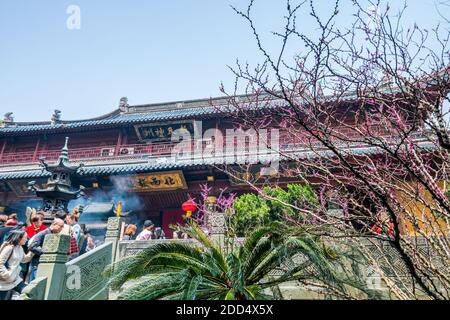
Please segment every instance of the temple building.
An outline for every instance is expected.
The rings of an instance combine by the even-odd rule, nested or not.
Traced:
[[[239,194],[255,191],[244,181],[265,179],[281,187],[301,181],[294,176],[288,177],[278,172],[277,162],[281,160],[278,150],[285,154],[289,152],[306,154],[310,152],[309,145],[297,140],[286,130],[271,128],[256,132],[238,129],[229,97],[142,105],[129,105],[127,98],[122,98],[117,108],[110,113],[93,119],[64,121],[60,110],[55,110],[49,122],[15,122],[11,112],[7,113],[0,125],[0,211],[17,213],[23,217],[27,207],[41,207],[47,211],[68,210],[75,205],[87,202],[120,202],[124,212],[133,212],[133,222],[142,225],[143,220],[150,219],[157,225],[162,226],[166,235],[172,235],[169,225],[183,221],[182,204],[191,197],[198,199],[201,194],[201,186],[207,184],[213,197],[223,191]],[[255,112],[275,110],[284,102],[271,99],[259,104]],[[347,107],[359,104],[354,96],[342,101]],[[351,146],[353,152],[368,152],[363,145],[357,144]],[[245,104],[252,104],[248,96],[233,97]],[[250,170],[244,170],[247,164],[251,164]],[[88,200],[79,197],[84,194]],[[221,170],[226,165],[229,170]]]
[[[0,125],[0,205],[6,213],[15,212],[22,214],[27,206],[34,207],[41,206],[44,192],[50,193],[51,168],[65,168],[70,171],[72,186],[82,187],[86,196],[95,199],[100,194],[107,195],[122,201],[125,211],[133,210],[141,222],[148,218],[164,228],[166,234],[171,234],[169,225],[182,220],[182,205],[190,196],[199,196],[201,185],[207,183],[212,189],[212,195],[224,188],[229,192],[241,193],[250,191],[250,187],[214,167],[224,161],[222,157],[218,157],[204,152],[215,138],[211,131],[218,130],[223,133],[228,129],[234,132],[232,120],[219,107],[227,105],[227,98],[221,98],[143,105],[128,105],[128,98],[122,98],[118,107],[110,113],[93,119],[68,121],[62,120],[62,112],[56,109],[49,122],[15,122],[12,113],[7,113]],[[261,164],[257,169],[259,174],[268,166]],[[253,147],[248,141],[243,147],[248,151]],[[227,163],[232,163],[236,160],[233,155]],[[193,137],[188,143],[186,137]],[[61,160],[63,146],[64,154]]]

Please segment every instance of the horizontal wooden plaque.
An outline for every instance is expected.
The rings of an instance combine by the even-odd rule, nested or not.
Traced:
[[[161,191],[166,190],[187,189],[187,185],[182,171],[169,171],[167,172],[161,172],[145,174],[137,175],[131,177],[130,182],[130,187],[129,191],[134,192],[138,192]]]

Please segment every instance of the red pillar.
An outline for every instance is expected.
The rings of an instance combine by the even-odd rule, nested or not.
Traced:
[[[119,155],[120,146],[122,145],[122,138],[123,140],[122,130],[120,130],[119,133],[117,141],[114,155],[117,156]]]
[[[33,160],[31,161],[35,162],[37,157],[40,146],[40,144],[41,138],[39,137],[37,141],[33,156]]]
[[[4,152],[4,151],[6,148],[7,140],[5,139],[3,143],[2,150],[1,148],[0,155],[0,160],[2,159]]]

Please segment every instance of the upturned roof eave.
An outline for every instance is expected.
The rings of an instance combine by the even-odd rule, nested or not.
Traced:
[[[205,100],[194,100],[156,104],[139,105],[129,106],[131,112],[126,113],[122,113],[117,109],[105,115],[85,120],[61,121],[55,124],[48,122],[28,122],[14,123],[0,129],[0,137],[7,136],[14,136],[31,135],[39,133],[50,133],[63,132],[82,131],[87,129],[106,128],[113,128],[145,123],[190,119],[199,119],[215,117],[223,117],[231,112],[227,109],[230,103],[225,103],[226,97],[222,97]],[[348,95],[336,97],[331,95],[322,98],[324,103],[330,103],[337,100],[341,103],[352,103],[358,101],[358,96],[349,94]],[[262,109],[276,107],[278,102],[285,101],[281,99],[270,99],[266,100],[262,99],[259,103],[272,103],[269,107],[263,105]],[[199,104],[203,104],[203,106],[172,108],[178,103],[183,103],[188,105],[192,103]],[[171,109],[165,109],[151,110],[157,106],[162,107],[160,106],[171,105]],[[212,101],[213,103],[206,106],[204,104],[208,101]],[[222,102],[222,105],[214,105],[214,102]],[[250,100],[242,103],[255,103]],[[235,97],[239,98],[248,96],[242,95]]]
[[[42,124],[24,125],[21,123],[16,126],[15,125],[2,128],[0,128],[0,137],[14,136],[31,135],[41,133],[71,132],[76,131],[80,131],[100,128],[104,129],[111,128],[118,128],[131,125],[155,122],[166,121],[189,119],[193,119],[217,117],[224,115],[224,113],[218,112],[208,112],[204,113],[200,112],[198,114],[192,115],[177,115],[173,116],[169,114],[152,118],[150,115],[148,118],[143,117],[142,119],[125,119],[118,117],[99,119],[101,120],[71,121],[61,122],[57,124],[53,125],[49,123]],[[138,115],[138,113],[133,113],[129,115]],[[150,114],[151,113],[140,113],[141,114]],[[96,123],[97,121],[101,121],[101,123]]]

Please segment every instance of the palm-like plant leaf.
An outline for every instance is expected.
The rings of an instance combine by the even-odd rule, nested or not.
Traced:
[[[306,234],[289,237],[287,229],[279,224],[258,228],[250,233],[242,245],[236,248],[225,256],[219,245],[206,236],[198,226],[193,223],[183,230],[198,242],[194,244],[181,243],[175,241],[156,244],[131,257],[126,258],[108,267],[104,273],[110,277],[110,286],[114,289],[121,288],[128,280],[137,280],[136,284],[127,288],[119,295],[119,299],[253,299],[266,299],[274,297],[264,290],[288,281],[303,279],[314,279],[333,286],[339,290],[345,290],[345,286],[353,286],[373,297],[377,295],[366,289],[363,283],[336,271],[339,264],[339,253],[332,250],[317,239]],[[295,255],[300,255],[304,258],[303,262],[287,270],[281,268],[284,262],[290,259]],[[275,270],[284,270],[282,275],[274,278],[268,275]]]
[[[242,267],[240,259],[238,259],[234,253],[229,253],[226,258],[226,262],[228,266],[228,269],[227,276],[230,281],[231,286],[234,290],[236,292],[240,292],[241,294],[244,290],[244,277],[242,269]]]
[[[182,279],[182,275],[177,272],[175,273],[165,273],[161,274],[156,277],[145,277],[141,279],[138,283],[124,290],[118,297],[118,299],[125,300],[147,300],[160,299],[165,297],[171,294],[181,291],[180,283]]]

